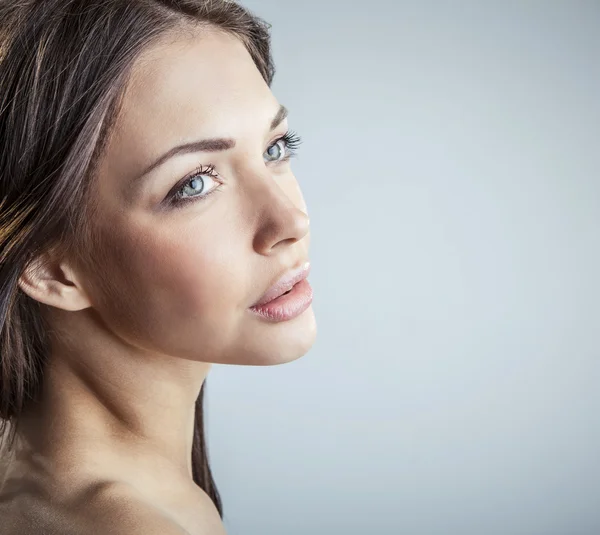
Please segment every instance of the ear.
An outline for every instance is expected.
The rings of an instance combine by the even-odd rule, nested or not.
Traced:
[[[32,298],[42,303],[65,310],[74,311],[80,310],[90,307],[91,303],[80,282],[77,275],[68,263],[52,256],[48,253],[43,253],[31,262],[26,268],[20,277],[18,283],[20,289]]]

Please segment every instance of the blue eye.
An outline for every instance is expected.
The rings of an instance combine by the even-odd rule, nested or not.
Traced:
[[[270,146],[268,150],[264,153],[270,158],[266,158],[267,161],[276,161],[282,159],[286,153],[286,147],[282,139],[277,141],[277,142]]]
[[[182,186],[177,189],[169,198],[169,202],[174,205],[178,205],[197,198],[205,198],[217,190],[221,183],[218,179],[217,175],[214,171],[214,166],[211,165],[205,168],[202,167],[195,171],[194,174],[186,179]],[[217,185],[209,189],[208,186],[211,181],[216,183]]]
[[[197,174],[187,181],[184,185],[179,191],[180,195],[180,198],[193,197],[201,196],[195,194],[200,194],[205,192],[207,182],[210,183],[210,181],[215,182],[213,178],[208,174],[205,173],[201,174]]]
[[[182,206],[189,202],[196,201],[202,201],[212,194],[220,190],[220,186],[223,182],[215,172],[215,168],[212,164],[207,167],[201,167],[176,187],[173,192],[167,198],[169,204],[175,207]],[[301,143],[301,138],[296,134],[289,130],[285,135],[276,140],[265,152],[263,156],[266,163],[281,163],[287,161],[296,154],[296,149]],[[217,185],[209,189],[210,181],[217,183]]]
[[[278,139],[269,147],[265,153],[266,157],[264,158],[266,162],[280,162],[289,160],[291,157],[295,155],[297,147],[301,144],[301,139],[298,135],[291,131],[288,131],[285,135]]]

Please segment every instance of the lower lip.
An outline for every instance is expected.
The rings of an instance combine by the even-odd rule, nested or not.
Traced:
[[[280,322],[290,320],[300,315],[310,307],[313,299],[313,291],[308,280],[304,279],[295,285],[289,293],[281,296],[263,305],[249,308],[250,311],[272,322]]]

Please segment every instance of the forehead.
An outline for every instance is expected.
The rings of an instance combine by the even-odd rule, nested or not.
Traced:
[[[110,167],[121,175],[141,169],[152,157],[179,143],[209,137],[243,137],[245,132],[256,132],[257,123],[261,125],[277,110],[278,104],[242,41],[235,36],[216,29],[202,29],[193,36],[187,33],[154,46],[143,53],[134,66],[131,77],[107,152]]]

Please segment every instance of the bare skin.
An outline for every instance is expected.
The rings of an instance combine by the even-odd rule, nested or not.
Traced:
[[[21,289],[42,304],[51,329],[52,347],[39,404],[31,405],[19,423],[17,456],[8,463],[0,496],[1,534],[168,534],[217,535],[226,532],[210,498],[192,481],[191,454],[195,400],[212,364],[273,365],[292,361],[304,355],[315,341],[316,325],[312,307],[292,320],[272,324],[247,311],[280,275],[307,262],[310,236],[306,204],[288,162],[272,160],[267,150],[288,131],[287,119],[270,128],[280,106],[240,40],[217,30],[203,30],[199,36],[183,33],[146,51],[137,63],[116,128],[101,164],[96,186],[101,216],[94,224],[100,236],[98,265],[92,271],[68,259],[46,255],[36,270],[27,270],[18,282]],[[229,138],[236,141],[233,148],[216,152],[195,152],[175,156],[136,181],[144,169],[177,144],[208,138]],[[202,176],[206,188],[198,195],[186,181],[185,195],[200,197],[214,188],[221,190],[203,199],[191,199],[179,208],[168,207],[164,199],[183,178],[212,163],[219,179]]]

